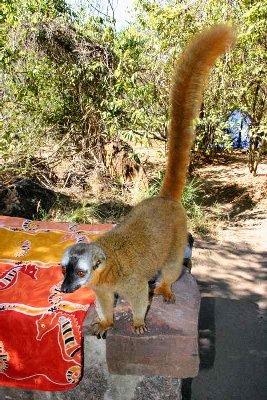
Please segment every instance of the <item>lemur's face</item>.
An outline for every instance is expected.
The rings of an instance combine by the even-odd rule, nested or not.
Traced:
[[[101,248],[93,244],[80,243],[75,245],[68,247],[65,251],[61,262],[64,279],[61,288],[61,292],[70,293],[87,284],[92,276],[93,271],[102,266],[104,266],[106,258],[105,254]]]

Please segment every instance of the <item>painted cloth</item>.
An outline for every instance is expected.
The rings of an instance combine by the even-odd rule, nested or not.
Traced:
[[[88,308],[94,303],[94,294],[90,289],[82,288],[71,294],[60,293],[60,288],[63,277],[59,263],[65,248],[78,242],[89,242],[112,227],[108,225],[80,225],[73,223],[37,222],[23,219],[0,216],[0,386],[13,386],[28,389],[58,391],[71,389],[78,384],[81,378],[83,365],[83,353],[81,327]]]

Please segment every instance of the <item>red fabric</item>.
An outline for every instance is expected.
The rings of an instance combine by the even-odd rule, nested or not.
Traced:
[[[0,385],[39,390],[56,391],[71,389],[78,384],[81,378],[83,366],[82,323],[88,309],[94,302],[94,293],[86,288],[82,288],[71,294],[64,294],[59,291],[63,277],[61,272],[60,261],[64,248],[79,241],[89,241],[112,227],[108,225],[101,225],[97,226],[44,222],[35,222],[18,218],[0,217]]]

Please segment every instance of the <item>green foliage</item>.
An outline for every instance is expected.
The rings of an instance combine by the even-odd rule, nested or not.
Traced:
[[[84,204],[80,207],[76,208],[67,214],[64,215],[64,219],[70,222],[85,223],[94,223],[98,222],[113,223],[118,223],[118,221],[130,211],[131,207],[128,205],[121,202],[112,201],[110,202],[102,202],[96,203],[89,205]]]
[[[210,229],[209,224],[206,219],[201,210],[201,205],[200,201],[201,195],[203,191],[202,187],[200,183],[196,178],[188,179],[188,180],[183,192],[182,199],[182,203],[184,207],[189,218],[192,229],[196,232],[203,233],[203,234],[208,233]],[[161,172],[154,176],[150,179],[148,193],[144,194],[143,197],[144,198],[150,197],[158,195],[161,187],[164,174]]]
[[[164,175],[162,172],[159,172],[159,173],[151,178],[149,182],[148,195],[147,197],[157,196],[159,194],[160,188],[161,188]]]
[[[98,152],[105,135],[110,134],[104,129],[101,114],[104,104],[109,95],[112,78],[112,69],[116,59],[107,38],[108,26],[96,19],[87,21],[84,26],[78,16],[72,13],[64,1],[39,2],[32,0],[22,0],[17,2],[6,2],[4,18],[2,22],[1,38],[3,44],[1,52],[2,81],[1,90],[3,100],[1,106],[2,134],[0,138],[0,148],[3,158],[18,157],[26,153],[29,158],[41,148],[52,148],[57,144],[59,152],[55,156],[60,156],[62,148],[65,154],[75,151],[91,155]]]
[[[150,144],[153,139],[166,140],[166,127],[168,123],[168,94],[173,65],[185,45],[195,32],[219,22],[229,22],[238,28],[238,41],[234,50],[220,59],[211,74],[204,98],[203,106],[196,127],[197,136],[194,151],[194,161],[204,154],[214,156],[225,140],[224,127],[229,116],[235,108],[248,113],[252,121],[253,136],[266,131],[266,87],[266,31],[267,5],[266,1],[239,0],[235,1],[201,0],[190,2],[140,0],[136,5],[135,13],[136,21],[118,33],[111,19],[94,15],[87,10],[73,11],[65,0],[2,0],[0,14],[0,66],[1,70],[0,107],[0,158],[7,161],[22,159],[30,166],[32,157],[45,157],[50,161],[66,157],[73,158],[76,153],[94,163],[102,161],[103,143],[111,138],[123,137],[128,140]],[[256,146],[251,146],[249,159],[256,169],[255,154],[263,154]],[[226,143],[224,150],[230,149],[230,143]]]
[[[195,152],[213,155],[225,138],[224,130],[227,119],[231,113],[236,108],[248,113],[251,117],[253,128],[262,125],[261,129],[266,131],[266,99],[267,93],[266,74],[266,33],[267,3],[263,1],[252,2],[248,1],[235,1],[237,2],[212,0],[206,1],[200,0],[186,4],[182,2],[178,4],[175,0],[157,2],[148,0],[138,2],[137,11],[142,34],[148,36],[151,46],[151,53],[149,57],[152,61],[151,69],[160,71],[160,75],[163,75],[161,91],[165,105],[167,101],[166,94],[168,87],[166,83],[171,75],[172,68],[174,61],[179,55],[185,44],[192,36],[196,32],[216,23],[227,22],[237,27],[238,35],[237,45],[233,51],[218,60],[216,67],[212,70],[208,86],[205,92],[203,105],[197,127],[197,138]]]

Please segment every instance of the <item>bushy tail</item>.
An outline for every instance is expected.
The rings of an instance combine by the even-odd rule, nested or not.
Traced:
[[[197,35],[185,50],[175,68],[170,96],[170,109],[169,144],[169,149],[166,174],[164,178],[162,187],[160,192],[160,196],[166,197],[177,200],[181,199],[182,194],[185,184],[190,155],[190,150],[194,137],[193,120],[198,117],[203,95],[204,85],[210,69],[215,62],[218,56],[224,53],[235,41],[234,29],[226,25],[218,25]]]

